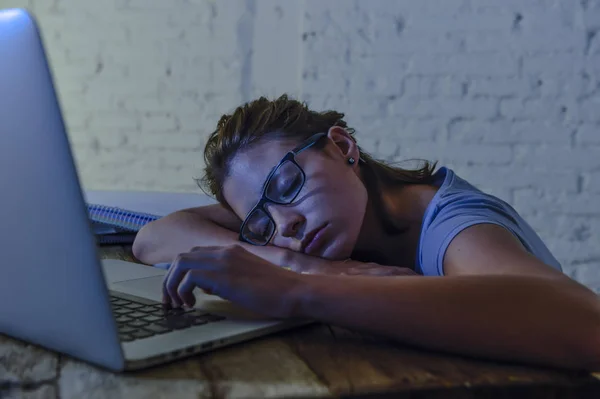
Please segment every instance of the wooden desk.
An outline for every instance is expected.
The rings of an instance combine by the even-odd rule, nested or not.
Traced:
[[[114,374],[75,360],[0,335],[0,397],[47,398],[176,398],[301,397],[358,397],[421,398],[425,397],[450,398],[496,397],[501,398],[600,397],[600,379],[591,374],[564,372],[474,360],[408,348],[367,337],[342,329],[319,325],[313,325],[296,330],[265,337],[144,371],[124,374]],[[111,247],[102,249],[103,257],[133,260],[128,248]]]

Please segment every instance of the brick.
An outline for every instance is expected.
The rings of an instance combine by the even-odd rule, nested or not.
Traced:
[[[570,76],[578,74],[584,70],[585,60],[582,56],[574,56],[568,53],[563,53],[559,54],[538,54],[525,56],[523,62],[523,73],[547,76],[553,77],[559,75],[565,75]]]
[[[590,41],[588,49],[588,54],[592,54],[592,55],[596,56],[600,55],[600,37],[597,33],[593,38],[590,39]]]
[[[449,31],[461,30],[474,31],[500,30],[510,28],[513,17],[512,13],[505,9],[500,10],[495,14],[489,13],[484,11],[477,13],[471,13],[465,10],[458,13],[455,7],[451,14],[441,10],[437,13],[424,13],[416,16],[412,22],[417,25],[426,26],[431,30],[444,32]]]
[[[465,99],[448,101],[443,99],[421,100],[415,100],[403,98],[397,101],[390,102],[389,107],[392,115],[400,115],[408,117],[446,117],[450,118],[454,117],[475,118],[485,119],[494,117],[497,113],[498,103],[496,99],[481,98],[476,100],[470,99]]]
[[[460,51],[463,39],[462,35],[456,34],[441,34],[437,31],[433,31],[421,28],[413,23],[406,27],[402,33],[397,35],[397,38],[393,41],[397,42],[397,46],[391,50],[395,53],[409,55],[422,52],[424,48],[431,53],[438,53],[451,54]],[[386,53],[383,48],[376,46],[363,45],[357,48],[351,45],[351,51],[363,54],[375,54]],[[391,25],[398,22],[394,21]]]
[[[577,148],[573,148],[569,146],[561,146],[557,145],[551,146],[546,144],[542,145],[530,144],[519,144],[515,146],[515,153],[514,163],[524,165],[533,165],[539,169],[543,169],[552,170],[556,168],[589,170],[600,167],[600,160],[597,149],[592,147]]]
[[[379,142],[379,140],[375,138],[371,137],[363,137],[359,136],[358,138],[357,136],[357,142],[361,149],[366,152],[370,154],[372,154],[376,153]]]
[[[469,81],[468,88],[468,94],[476,96],[527,96],[532,93],[531,83],[525,79],[511,78],[502,78],[497,77],[493,78],[474,78]]]
[[[582,73],[574,76],[561,76],[551,77],[539,76],[533,79],[536,87],[536,91],[541,97],[554,98],[556,99],[561,98],[576,99],[593,95],[596,89],[596,84],[590,76]]]
[[[600,144],[600,125],[585,124],[580,126],[577,130],[576,137],[577,142],[584,145],[589,144]]]
[[[199,151],[203,149],[203,141],[201,136],[195,131],[174,132],[166,134],[161,130],[157,133],[145,134],[140,137],[141,145],[144,149],[151,150],[175,150],[188,151],[192,150]],[[179,159],[179,155],[174,157],[179,163],[183,164],[182,159]]]
[[[377,145],[375,153],[377,158],[389,159],[397,156],[399,149],[399,145],[395,141],[389,140],[380,140]]]
[[[366,93],[372,93],[376,95],[398,95],[401,91],[401,79],[397,79],[399,75],[404,73],[408,67],[408,58],[401,56],[392,54],[379,56],[376,61],[373,57],[356,56],[350,59],[346,68],[336,67],[337,73],[347,78],[349,85],[349,95],[356,96],[364,95]]]
[[[515,76],[517,73],[517,60],[513,55],[509,54],[494,53],[492,54],[466,54],[454,55],[432,54],[417,54],[412,58],[409,71],[418,74],[454,74],[460,76]]]
[[[537,231],[542,231],[546,238],[568,243],[591,243],[600,233],[600,217],[588,216],[566,215],[558,215],[544,212],[543,210],[538,209],[536,213],[527,217],[527,222]]]
[[[87,132],[90,133],[98,140],[98,145],[104,148],[115,148],[127,145],[131,136],[122,131],[116,130],[112,130],[109,129],[96,132]]]
[[[141,130],[151,132],[166,132],[173,131],[178,129],[178,122],[173,114],[169,113],[161,112],[147,112],[141,116]]]
[[[464,81],[459,79],[448,77],[416,76],[409,76],[404,79],[403,86],[403,96],[408,97],[414,97],[425,98],[438,97],[455,98],[463,96],[463,87],[467,83]]]
[[[124,130],[135,130],[139,128],[140,124],[139,118],[136,113],[126,113],[103,111],[99,111],[90,115],[89,120],[89,128],[95,131],[109,130],[113,129]]]
[[[598,50],[598,46],[600,43],[600,34],[597,33],[592,40],[589,45],[589,53],[586,59],[586,62],[584,66],[584,72],[583,76],[590,78],[596,79],[597,82],[600,78],[600,53]],[[596,88],[594,85],[594,89]]]
[[[189,184],[193,182],[193,171],[191,167],[187,170],[163,167],[159,168],[151,165],[132,165],[131,170],[132,174],[137,177],[131,180],[133,184],[149,187],[157,188],[157,183],[162,182],[169,182],[174,184],[183,185]]]
[[[416,141],[403,140],[400,144],[400,149],[398,155],[399,159],[425,159],[433,161],[438,161],[442,164],[450,163],[458,165],[505,165],[510,163],[512,158],[512,152],[510,147],[498,145],[442,143],[431,143]]]
[[[597,247],[587,242],[574,242],[563,240],[551,239],[553,240],[547,240],[547,245],[558,260],[561,261],[563,266],[578,268],[584,264],[578,263],[587,259],[594,258],[599,255]]]
[[[408,76],[404,78],[403,87],[403,95],[410,98],[415,97],[422,98],[426,98],[433,97],[434,93],[434,88],[435,78],[427,76]]]
[[[481,31],[473,35],[467,35],[465,39],[465,46],[468,52],[497,52],[499,48],[507,49],[517,53],[530,53],[537,54],[547,52],[571,52],[582,51],[584,47],[584,43],[579,32],[554,27],[543,31],[530,30],[521,32],[516,34],[508,29],[493,31]]]
[[[597,290],[600,288],[600,256],[593,256],[576,261],[577,274],[580,279],[590,285],[595,286]]]
[[[334,68],[328,68],[327,66],[315,65],[309,65],[304,68],[302,72],[302,87],[308,92],[312,94],[343,94],[349,89],[350,83],[349,79]]]
[[[600,171],[596,171],[591,173],[587,182],[587,187],[589,187],[589,191],[595,193],[600,193]]]
[[[547,193],[566,192],[575,193],[578,189],[577,178],[578,174],[573,171],[556,170],[551,173],[547,171],[539,170],[532,170],[517,166],[494,167],[486,166],[479,166],[476,168],[466,168],[461,175],[470,182],[478,186],[487,186],[496,188],[512,190],[517,189],[541,187]]]
[[[592,8],[594,9],[590,9],[586,10],[582,15],[584,28],[585,27],[591,29],[596,29],[600,28],[600,8]]]
[[[591,193],[572,194],[568,193],[563,193],[551,195],[542,193],[538,190],[534,189],[521,189],[515,191],[515,207],[524,212],[531,212],[540,209],[549,214],[589,216],[597,215],[600,202],[600,195]]]
[[[370,116],[365,118],[348,120],[351,126],[357,130],[357,138],[360,142],[366,138],[388,139],[400,142],[404,139],[430,141],[434,141],[438,136],[442,134],[445,127],[445,119],[441,118],[432,118],[420,119],[401,117],[378,119],[373,120]]]
[[[466,51],[470,53],[475,52],[497,52],[500,44],[506,46],[506,44],[510,44],[514,37],[506,25],[503,29],[484,31],[480,31],[475,35],[466,34],[464,39]]]
[[[568,111],[568,107],[561,100],[541,99],[529,99],[525,100],[521,99],[503,99],[500,103],[500,112],[502,116],[513,119],[531,119],[551,121],[556,121],[561,119]]]
[[[433,86],[433,93],[434,97],[455,98],[463,97],[466,93],[467,83],[467,79],[461,79],[450,77],[442,77],[435,80]]]
[[[483,121],[477,121],[460,119],[449,124],[448,129],[449,136],[451,140],[461,142],[510,143],[555,143],[566,144],[570,143],[574,128],[562,126],[554,123],[523,121],[511,122],[504,120],[491,122]]]
[[[589,122],[600,123],[600,96],[595,96],[597,97],[590,98],[580,102],[578,112],[579,110],[579,117],[578,119],[584,122]]]

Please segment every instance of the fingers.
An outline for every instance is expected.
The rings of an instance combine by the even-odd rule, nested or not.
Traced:
[[[179,255],[171,265],[163,281],[163,304],[171,304],[175,307],[180,307],[184,304],[192,307],[195,302],[195,298],[193,294],[193,289],[197,286],[209,294],[213,291],[211,285],[218,276],[210,271],[219,268],[215,261],[216,252],[202,248],[195,251]],[[205,278],[210,273],[211,279]]]
[[[179,257],[172,265],[169,272],[165,278],[163,286],[163,302],[167,301],[171,303],[176,307],[180,307],[184,301],[179,296],[177,290],[182,280],[185,276],[188,271],[189,271],[190,267],[185,264],[181,257]]]
[[[166,282],[173,271],[178,260],[176,259],[171,265],[171,266],[168,270],[163,280],[162,289],[162,300],[163,304],[171,304],[171,299],[168,291],[167,290]]]
[[[194,280],[194,271],[188,270],[178,286],[177,291],[178,295],[186,306],[191,307],[195,306],[195,297],[193,291],[196,286],[196,282]]]

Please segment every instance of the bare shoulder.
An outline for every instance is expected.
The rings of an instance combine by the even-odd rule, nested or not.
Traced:
[[[445,275],[486,274],[507,274],[551,276],[569,278],[540,260],[528,252],[519,240],[508,230],[500,226],[492,224],[477,224],[464,230],[453,239],[445,253],[443,266]]]
[[[239,231],[242,222],[238,216],[234,213],[220,204],[213,204],[204,206],[184,209],[177,212],[184,213],[188,213],[201,216],[211,221],[220,226],[233,231]]]

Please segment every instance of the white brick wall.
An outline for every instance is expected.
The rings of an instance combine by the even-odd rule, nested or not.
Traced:
[[[261,94],[272,96],[285,92],[301,97],[316,109],[330,107],[344,111],[364,147],[385,159],[429,158],[441,161],[469,180],[512,203],[542,235],[570,275],[600,291],[600,0],[372,0],[366,1],[184,0],[0,0],[0,7],[27,6],[35,12],[42,26],[84,185],[91,189],[145,189],[177,191],[197,191],[192,179],[202,171],[202,144],[221,114]]]

